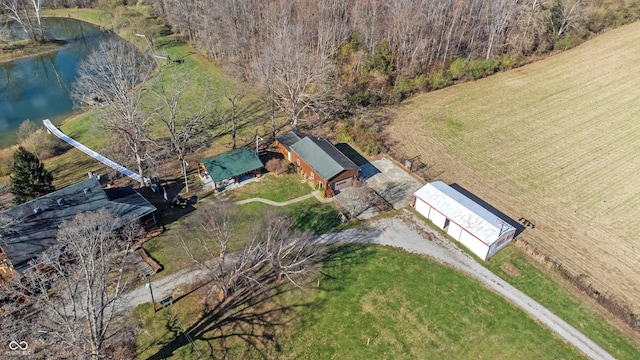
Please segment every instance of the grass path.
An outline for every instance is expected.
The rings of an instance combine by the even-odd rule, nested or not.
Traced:
[[[640,222],[636,221],[640,203],[640,192],[636,189],[640,180],[640,120],[640,91],[636,79],[640,77],[640,23],[636,23],[606,33],[574,49],[517,69],[475,82],[467,83],[415,97],[396,109],[387,136],[401,155],[410,158],[420,155],[422,161],[432,166],[431,172],[441,180],[461,185],[514,219],[526,218],[537,226],[519,235],[547,255],[565,265],[573,275],[594,286],[600,294],[620,301],[637,314],[640,310],[640,279],[636,274],[640,253],[637,236],[640,231]]]

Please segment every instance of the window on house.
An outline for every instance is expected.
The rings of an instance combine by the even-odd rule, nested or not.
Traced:
[[[314,180],[312,179],[314,179],[314,174],[312,171],[310,174],[310,179]]]
[[[300,159],[297,159],[296,162],[297,165],[300,166]]]

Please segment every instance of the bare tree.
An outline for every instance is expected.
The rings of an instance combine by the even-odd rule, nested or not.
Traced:
[[[101,43],[97,50],[91,54],[79,65],[78,76],[71,93],[75,103],[80,106],[96,106],[102,109],[106,128],[114,133],[112,134],[126,144],[127,152],[135,158],[141,180],[141,186],[144,186],[143,163],[147,154],[146,149],[150,141],[147,126],[149,119],[141,110],[141,104],[144,88],[138,85],[149,79],[155,67],[155,63],[150,55],[141,53],[133,44],[118,40],[109,40]]]
[[[354,218],[364,211],[370,205],[367,193],[368,189],[365,183],[359,180],[350,187],[343,189],[338,196],[340,205],[349,213],[350,219]]]
[[[197,135],[203,131],[203,123],[210,113],[211,103],[206,92],[202,93],[197,103],[187,102],[187,96],[190,84],[194,79],[194,75],[190,74],[184,75],[175,65],[163,70],[156,79],[155,86],[151,89],[160,104],[154,110],[155,118],[164,124],[169,132],[171,152],[177,156],[183,173],[186,190],[188,192],[187,164],[185,158],[189,150]]]
[[[582,6],[583,8],[582,0],[550,0],[546,3],[548,10],[547,14],[549,23],[553,31],[555,37],[559,37],[563,35],[576,24],[582,15]]]
[[[19,325],[28,326],[29,340],[37,336],[42,345],[42,357],[56,357],[98,359],[106,355],[105,348],[119,329],[117,322],[121,296],[129,284],[129,273],[126,269],[128,252],[131,242],[115,236],[113,229],[121,224],[120,220],[105,210],[78,214],[73,220],[62,224],[57,236],[59,243],[48,250],[37,259],[36,267],[22,275],[16,275],[4,295],[11,299],[8,313],[19,318]],[[11,326],[13,322],[5,322],[5,326]],[[136,231],[126,231],[127,235]]]
[[[42,2],[42,0],[7,0],[3,2],[4,12],[9,19],[16,22],[30,39],[35,42],[43,42],[47,40],[42,23],[40,13]]]
[[[247,93],[241,88],[238,80],[234,81],[234,85],[225,89],[223,96],[228,102],[230,107],[230,112],[228,116],[225,116],[221,110],[216,110],[220,118],[226,123],[227,118],[231,123],[232,149],[235,149],[237,145],[236,143],[236,139],[238,124],[238,118],[237,113],[239,109],[240,104]]]
[[[309,236],[298,233],[291,228],[291,222],[287,217],[280,215],[271,216],[265,227],[260,229],[248,239],[240,252],[230,253],[228,248],[237,214],[234,203],[221,203],[216,206],[200,210],[199,224],[205,230],[205,234],[198,238],[198,247],[206,250],[198,255],[183,239],[183,246],[189,257],[209,272],[214,282],[210,292],[218,292],[218,300],[222,301],[240,290],[259,289],[268,281],[279,280],[286,280],[297,286],[296,278],[310,273],[321,259],[323,248],[315,245]]]

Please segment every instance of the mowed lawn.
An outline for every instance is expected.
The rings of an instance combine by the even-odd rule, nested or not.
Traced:
[[[323,270],[324,277],[320,280],[320,290],[311,306],[304,307],[291,330],[291,338],[281,342],[282,349],[277,358],[288,359],[573,359],[582,358],[581,354],[517,308],[469,277],[426,258],[389,247],[345,245],[334,248]]]
[[[536,225],[528,228],[519,236],[593,286],[602,294],[621,301],[637,314],[640,309],[640,278],[637,273],[640,250],[637,235],[640,231],[640,223],[636,219],[640,211],[640,120],[640,87],[637,80],[640,76],[640,23],[636,23],[606,33],[576,48],[526,66],[478,81],[462,84],[416,97],[395,109],[387,135],[400,156],[411,158],[420,155],[423,162],[431,166],[430,173],[437,179],[459,184],[517,221],[523,218]]]

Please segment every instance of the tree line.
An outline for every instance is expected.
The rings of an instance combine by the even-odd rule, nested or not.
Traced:
[[[589,0],[336,0],[224,0],[212,2],[200,0],[153,0],[157,15],[174,31],[186,37],[211,58],[253,80],[259,80],[294,124],[303,113],[315,113],[318,117],[331,110],[336,101],[327,95],[339,90],[348,105],[363,105],[400,100],[412,91],[438,88],[463,78],[478,78],[502,69],[516,66],[527,56],[569,47],[608,27],[620,25],[638,19],[639,1]]]

